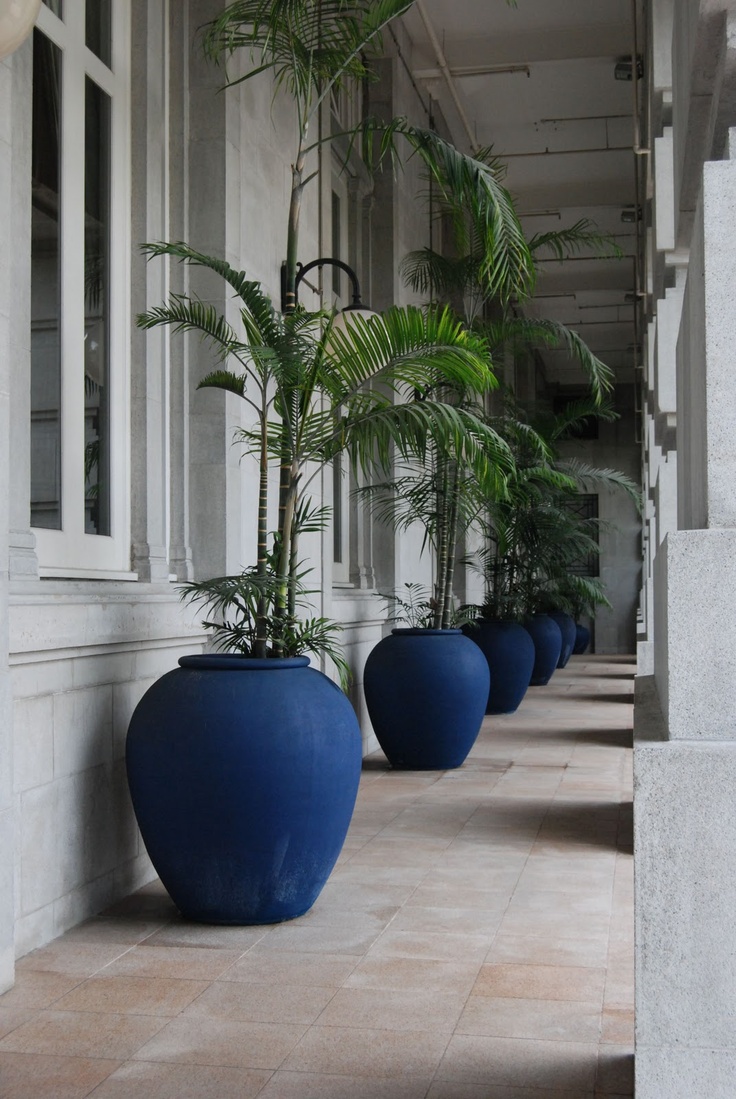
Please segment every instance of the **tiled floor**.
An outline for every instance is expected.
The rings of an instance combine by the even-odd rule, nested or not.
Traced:
[[[3,1099],[344,1099],[608,1099],[632,1095],[633,991],[631,816],[632,665],[623,658],[577,658],[545,688],[532,688],[516,715],[487,719],[470,759],[457,772],[392,773],[378,754],[367,761],[356,813],[342,858],[314,909],[296,922],[263,928],[218,928],[182,923],[160,887],[152,886],[18,962],[16,987],[0,999],[0,1094]]]

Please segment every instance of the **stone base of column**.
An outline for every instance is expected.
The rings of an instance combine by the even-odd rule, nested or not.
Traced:
[[[669,739],[653,676],[637,679],[634,767],[635,799],[636,1007],[636,1097],[645,1099],[733,1099],[736,1074],[736,919],[736,813],[734,807],[736,784],[736,742],[697,739],[703,733],[694,726],[691,738]]]

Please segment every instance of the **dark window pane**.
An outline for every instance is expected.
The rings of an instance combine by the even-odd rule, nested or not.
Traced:
[[[63,19],[63,0],[43,0],[44,3],[58,18]]]
[[[342,464],[342,457],[339,453],[333,459],[333,559],[335,563],[343,563],[343,524],[344,520],[342,502],[343,473]]]
[[[61,344],[60,321],[60,113],[61,53],[41,32],[35,31],[33,43],[31,308],[31,525],[61,530]]]
[[[564,502],[564,506],[585,524],[586,533],[597,541],[598,535],[599,502],[597,494],[589,494],[580,493]],[[594,577],[599,575],[599,554],[594,552],[568,566],[568,571],[578,575]]]
[[[107,66],[111,67],[111,47],[112,43],[111,26],[111,0],[87,0],[85,12],[85,34],[87,47]]]
[[[341,259],[341,240],[342,236],[341,213],[341,204],[339,195],[333,191],[332,196],[332,258],[337,259]],[[341,269],[332,265],[332,287],[334,296],[339,299],[341,295]]]
[[[109,261],[110,239],[110,99],[88,76],[86,83],[85,140],[85,228],[84,251],[85,286],[85,347],[84,370],[85,432],[85,531],[89,534],[110,535],[109,406]]]

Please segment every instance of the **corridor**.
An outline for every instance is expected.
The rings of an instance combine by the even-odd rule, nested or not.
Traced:
[[[260,928],[218,928],[181,922],[161,886],[152,885],[18,962],[16,987],[0,998],[0,1096],[4,1099],[414,1099],[618,1099],[633,1093],[633,923],[631,829],[631,743],[634,664],[626,657],[577,657],[544,688],[531,688],[517,715],[487,718],[469,760],[457,772],[391,772],[379,752],[366,760],[357,808],[341,859],[312,912],[292,923]]]

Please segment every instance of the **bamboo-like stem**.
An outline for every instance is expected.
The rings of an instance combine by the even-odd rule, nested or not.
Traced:
[[[267,413],[267,394],[264,385],[262,393],[262,407],[260,420],[261,440],[259,459],[259,493],[257,527],[257,575],[263,580],[267,579],[268,571],[268,454],[266,425]],[[258,600],[256,624],[256,635],[253,655],[260,658],[267,657],[268,634],[267,629],[268,601],[265,591],[263,589]]]
[[[447,520],[447,538],[445,578],[441,627],[448,628],[451,624],[453,589],[454,582],[460,483],[460,474],[459,463],[454,461],[449,486],[449,504]]]
[[[435,600],[436,604],[433,617],[433,624],[434,628],[440,628],[444,615],[444,607],[449,530],[448,525],[447,505],[449,486],[449,464],[446,454],[438,453],[436,459],[439,473],[437,489],[437,543],[436,547],[437,563],[437,579],[435,591]]]

